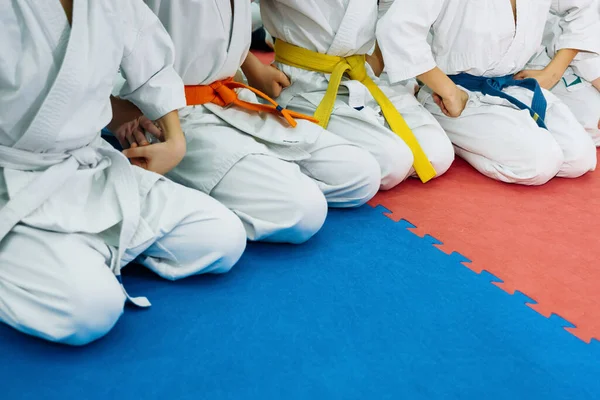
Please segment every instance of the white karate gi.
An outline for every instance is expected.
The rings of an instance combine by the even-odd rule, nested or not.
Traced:
[[[600,148],[600,92],[590,82],[600,77],[600,56],[593,53],[579,53],[560,81],[551,90],[561,101],[567,105],[595,142],[596,146]],[[562,30],[560,16],[550,13],[546,23],[543,44],[538,52],[527,65],[527,69],[543,69],[548,65],[558,49]],[[600,2],[596,1],[599,11],[598,16],[600,20]],[[596,39],[600,40],[600,36]]]
[[[510,0],[422,0],[413,2],[395,1],[377,27],[377,37],[385,59],[388,76],[393,83],[417,76],[433,69],[436,65],[449,75],[464,72],[474,75],[494,77],[517,73],[522,70],[541,44],[546,17],[550,8],[563,15],[560,48],[572,47],[587,51],[596,51],[595,26],[589,22],[593,18],[590,0],[517,0],[517,19],[516,28]],[[485,175],[506,182],[534,185],[543,184],[556,175],[564,177],[577,177],[596,168],[596,154],[593,142],[566,105],[549,92],[543,91],[548,103],[545,123],[550,131],[539,128],[527,111],[521,111],[508,101],[479,93],[469,93],[470,99],[460,118],[446,118],[432,98],[430,89],[419,92],[419,99],[434,114],[453,142],[457,153]],[[527,104],[531,104],[532,92],[524,88],[510,87],[504,91]],[[432,45],[427,44],[427,36],[431,29]]]
[[[297,46],[329,55],[344,56],[369,53],[375,43],[375,28],[378,16],[377,0],[261,0],[261,10],[265,28],[275,37]],[[391,130],[380,113],[380,107],[361,83],[344,78],[327,130],[363,147],[373,154],[380,164],[382,178],[381,189],[390,189],[414,173],[412,153],[406,144]],[[395,87],[384,85],[382,89],[400,112],[415,135],[439,176],[448,169],[454,158],[454,153],[450,142],[438,123],[416,100],[413,94],[402,85]],[[289,108],[312,115],[323,98],[328,85],[328,75],[278,64],[276,65],[290,78],[292,85],[283,91],[278,101]],[[376,83],[381,84],[368,65],[369,73]]]
[[[252,28],[252,32],[254,32],[259,29],[263,27],[262,19],[260,13],[260,6],[258,2],[258,0],[253,0],[252,5],[251,3]]]
[[[173,48],[168,36],[156,18],[140,0],[74,1],[72,29],[59,1],[33,0],[17,0],[0,5],[1,25],[0,106],[0,320],[23,332],[49,340],[74,345],[82,345],[101,337],[109,331],[122,313],[125,296],[117,278],[120,268],[135,259],[169,280],[203,272],[226,272],[239,258],[245,246],[245,236],[241,222],[226,208],[206,195],[171,182],[155,174],[130,165],[127,159],[100,138],[100,131],[111,119],[110,95],[114,76],[120,65],[128,80],[122,95],[138,105],[151,118],[156,119],[185,104],[182,82],[173,69]]]
[[[290,128],[283,119],[272,114],[261,114],[234,107],[225,108],[209,103],[186,108],[180,112],[182,125],[187,138],[188,151],[184,161],[167,176],[175,181],[210,194],[234,211],[243,220],[249,240],[300,243],[306,241],[320,229],[326,217],[327,205],[338,207],[350,207],[362,205],[377,193],[380,174],[376,161],[364,150],[308,121],[299,120],[296,128]],[[232,16],[230,0],[177,1],[145,0],[151,9],[158,15],[171,35],[176,47],[175,66],[186,85],[206,85],[234,75],[245,59],[250,45],[251,15],[251,2],[247,0],[234,0],[235,12]],[[251,91],[244,89],[237,92],[243,100],[258,103],[257,97]]]

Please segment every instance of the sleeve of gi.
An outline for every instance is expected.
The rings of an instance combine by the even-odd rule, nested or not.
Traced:
[[[120,93],[121,97],[134,103],[149,119],[156,120],[170,112],[186,106],[186,102],[183,82],[174,68],[174,47],[170,37],[155,14],[140,0],[130,0],[122,2],[125,47],[121,67],[121,71],[126,81]]]
[[[394,2],[394,0],[379,0],[378,3],[378,19],[381,19],[387,12],[391,6]]]
[[[573,69],[577,75],[586,80],[590,82],[600,78],[600,56],[592,56],[581,60],[577,60],[572,63]]]
[[[600,54],[600,18],[597,10],[598,6],[596,0],[552,0],[551,11],[557,15],[560,19],[559,25],[560,31],[554,45],[554,52],[563,49],[576,49],[584,52]],[[581,60],[593,55],[583,54],[575,60]]]
[[[383,3],[391,3],[386,13],[379,21],[377,27],[377,38],[385,63],[390,82],[395,83],[413,78],[436,67],[436,63],[433,57],[430,45],[428,43],[427,38],[431,27],[439,15],[446,0],[432,0],[404,1],[382,0]]]

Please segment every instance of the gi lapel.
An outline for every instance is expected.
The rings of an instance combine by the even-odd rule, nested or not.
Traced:
[[[88,1],[74,0],[72,26],[65,56],[49,92],[24,135],[15,143],[15,148],[32,151],[39,149],[51,148],[55,143],[61,123],[67,119],[71,110],[67,103],[71,100],[71,93],[81,85],[80,78],[81,67],[85,64],[80,61],[86,58],[88,51],[86,47],[88,34],[85,18],[88,13]],[[40,3],[47,3],[46,0],[26,0],[33,9],[40,7]],[[58,1],[48,2],[57,4],[53,6],[61,7]],[[44,6],[52,7],[51,3]]]

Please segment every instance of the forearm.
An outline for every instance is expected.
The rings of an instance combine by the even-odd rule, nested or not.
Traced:
[[[155,121],[158,126],[164,134],[165,141],[169,141],[175,143],[185,146],[185,137],[181,127],[178,112],[179,111],[175,110],[162,117]]]
[[[120,126],[137,118],[143,115],[141,111],[132,103],[126,100],[125,100],[112,96],[110,98],[112,109],[113,118],[107,127],[111,132],[115,132]]]
[[[454,83],[442,70],[436,67],[429,71],[418,76],[417,78],[431,89],[435,93],[439,95],[440,97],[445,98],[451,97],[456,92],[458,88]]]
[[[245,60],[241,66],[243,73],[250,79],[256,77],[263,71],[264,65],[253,53],[249,52]]]
[[[552,80],[558,82],[562,77],[569,66],[572,62],[575,57],[579,52],[579,50],[571,49],[560,49],[556,54],[550,63],[546,66],[545,71],[551,74]]]

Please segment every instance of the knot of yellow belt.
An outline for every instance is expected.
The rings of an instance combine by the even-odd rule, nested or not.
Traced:
[[[412,151],[414,158],[414,168],[422,182],[426,182],[435,177],[436,173],[413,133],[399,112],[379,87],[369,76],[367,72],[365,55],[356,55],[345,57],[333,56],[316,52],[290,44],[278,39],[275,43],[276,61],[297,68],[331,75],[327,90],[320,104],[317,108],[314,115],[323,127],[327,128],[343,76],[347,75],[350,79],[361,82],[368,90],[380,106],[383,114],[391,129],[395,133],[403,140]]]
[[[231,77],[223,80],[217,81],[209,85],[203,85],[185,86],[186,101],[188,106],[200,105],[208,103],[212,103],[224,107],[229,107],[234,105],[247,110],[257,112],[266,112],[282,116],[288,123],[291,127],[296,127],[297,123],[295,119],[304,119],[318,124],[318,120],[310,116],[285,109],[278,104],[270,97],[258,90],[251,87],[235,81]],[[267,101],[272,104],[270,105],[248,102],[240,99],[235,89],[241,88],[247,89],[253,92]]]
[[[369,78],[365,64],[366,63],[366,59],[364,55],[356,55],[354,56],[344,57],[343,60],[348,64],[350,68],[345,71],[351,80],[356,80],[361,82]]]

